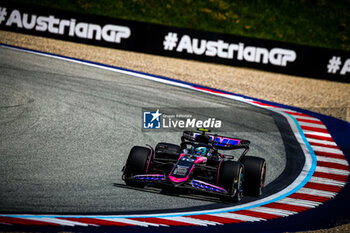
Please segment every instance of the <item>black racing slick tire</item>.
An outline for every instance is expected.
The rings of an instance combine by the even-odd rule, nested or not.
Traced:
[[[266,173],[266,163],[265,159],[257,157],[251,156],[245,156],[242,160],[243,166],[244,164],[245,175],[244,180],[245,178],[244,187],[244,194],[246,195],[258,197],[262,195],[263,190],[265,181]]]
[[[243,166],[240,162],[232,161],[223,161],[219,169],[219,186],[225,189],[229,192],[229,198],[224,198],[222,199],[232,201],[236,202],[239,202],[243,197],[243,188],[244,170]]]
[[[131,179],[129,179],[133,176],[141,174],[145,174],[147,170],[149,164],[149,160],[151,159],[152,150],[151,149],[146,147],[134,146],[131,150],[125,166],[124,174],[124,178],[126,185],[137,187],[144,187],[145,183],[135,181]]]

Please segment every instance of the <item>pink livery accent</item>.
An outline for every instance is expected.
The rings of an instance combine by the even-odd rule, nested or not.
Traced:
[[[172,182],[179,183],[183,182],[187,180],[189,176],[188,176],[185,178],[176,178],[170,175],[169,174],[169,178]]]
[[[169,179],[174,182],[179,183],[183,182],[187,180],[188,180],[190,174],[191,174],[194,167],[194,164],[193,164],[188,174],[185,178],[177,178],[170,175],[174,172],[172,171],[176,168],[176,164],[173,169],[169,175]]]
[[[189,176],[191,173],[194,167],[194,164],[205,163],[207,162],[207,157],[201,156],[197,156],[194,162],[194,163],[191,168],[187,176],[183,178],[177,178],[171,175],[176,167],[177,166],[176,164],[172,170],[169,175],[169,179],[173,182],[178,183],[184,182],[184,181],[188,180]],[[186,156],[186,154],[181,154],[178,160],[181,160],[182,157]]]
[[[148,168],[149,170],[150,163],[152,159],[153,152],[153,148],[149,145],[147,145],[150,149],[151,150],[151,154],[150,154],[148,163],[146,169],[145,173],[148,173]]]
[[[207,161],[207,157],[203,157],[205,156],[201,157],[197,157],[195,161],[193,162],[196,164],[202,163],[206,163]]]
[[[191,174],[194,167],[194,164],[193,164],[187,176],[183,178],[177,178],[171,175],[176,167],[178,165],[175,165],[171,172],[169,174],[169,176],[168,176],[171,181],[176,183],[180,183],[185,181],[188,180],[190,174]],[[181,154],[179,157],[179,161],[183,156],[184,158],[185,154]]]
[[[217,186],[219,184],[219,180],[220,168],[223,161],[224,160],[221,160],[218,167],[217,178]]]
[[[202,156],[198,156],[194,162],[195,164],[202,163],[206,163],[207,161],[207,157]],[[187,155],[186,154],[182,154],[180,155],[178,160],[179,160],[183,157]]]

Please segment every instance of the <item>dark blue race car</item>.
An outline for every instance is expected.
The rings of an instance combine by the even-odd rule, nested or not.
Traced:
[[[176,145],[168,143],[158,143],[154,149],[150,146],[144,147],[134,146],[131,150],[125,166],[123,168],[123,179],[128,186],[143,187],[149,183],[155,183],[174,187],[200,191],[217,195],[226,200],[237,202],[241,200],[243,195],[247,195],[259,197],[263,190],[266,172],[266,161],[262,158],[251,156],[246,156],[249,149],[250,142],[246,140],[210,134],[204,129],[197,129],[200,131],[184,131],[182,136],[180,145]],[[243,152],[239,154],[239,158],[235,160],[233,155],[224,155],[218,151],[229,151],[243,149]]]

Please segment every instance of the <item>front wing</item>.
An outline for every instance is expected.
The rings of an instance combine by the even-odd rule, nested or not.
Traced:
[[[174,185],[165,175],[161,174],[143,174],[141,175],[136,175],[128,179],[134,180],[135,181],[149,183],[153,183],[170,186],[180,188],[194,189],[194,190],[226,196],[229,195],[229,191],[223,188],[206,182],[194,179],[186,181],[186,182],[179,185]]]

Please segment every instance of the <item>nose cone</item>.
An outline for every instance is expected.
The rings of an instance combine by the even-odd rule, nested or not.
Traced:
[[[169,174],[169,179],[174,183],[181,183],[187,180],[188,178],[189,177],[181,178],[177,178],[170,175]]]

